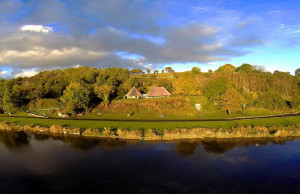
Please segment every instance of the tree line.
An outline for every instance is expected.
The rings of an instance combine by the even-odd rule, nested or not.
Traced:
[[[112,99],[121,99],[132,87],[136,87],[140,92],[145,93],[153,86],[163,86],[175,95],[198,96],[204,96],[212,107],[226,111],[229,113],[252,107],[259,107],[274,110],[280,110],[295,109],[299,108],[300,100],[300,69],[295,70],[295,75],[286,72],[276,71],[272,73],[266,71],[261,67],[246,64],[236,67],[230,64],[219,67],[216,71],[201,72],[201,69],[197,67],[192,68],[191,71],[181,72],[176,72],[170,67],[165,68],[160,75],[158,70],[151,71],[150,68],[146,70],[147,74],[141,70],[133,69],[111,68],[101,69],[85,67],[67,69],[42,72],[32,77],[19,78],[7,80],[0,80],[0,111],[5,112],[12,113],[17,111],[38,108],[50,108],[63,107],[65,112],[72,112],[76,113],[84,111],[88,111],[95,107],[100,103],[109,104]],[[162,76],[166,72],[169,76]]]

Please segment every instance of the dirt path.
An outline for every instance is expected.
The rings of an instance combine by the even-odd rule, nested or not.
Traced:
[[[124,122],[196,122],[215,121],[228,121],[247,120],[259,119],[268,118],[289,117],[300,116],[300,112],[296,112],[298,113],[291,113],[276,115],[257,116],[251,117],[240,117],[234,118],[214,119],[181,119],[183,120],[177,119],[161,119],[157,120],[137,119],[94,119],[74,118],[64,118],[66,119],[60,118],[41,118],[37,117],[21,116],[14,116],[0,115],[0,118],[33,118],[38,119],[57,120],[62,120],[91,121],[105,121]]]

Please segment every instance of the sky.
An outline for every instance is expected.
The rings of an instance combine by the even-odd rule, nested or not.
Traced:
[[[200,67],[203,71],[214,70],[227,63],[237,66],[247,63],[264,67],[268,71],[272,72],[276,70],[294,73],[295,69],[300,68],[300,0],[247,0],[180,0],[176,1],[164,0],[26,0],[0,0],[0,77],[5,78],[31,76],[41,71],[83,66],[102,68],[110,67],[162,69],[168,66],[172,67],[177,71],[186,71],[195,66]]]

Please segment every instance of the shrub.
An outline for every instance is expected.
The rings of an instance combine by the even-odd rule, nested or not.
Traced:
[[[277,110],[286,109],[287,107],[287,105],[285,101],[280,95],[281,94],[272,91],[269,91],[262,93],[257,100],[256,106],[257,105],[259,107],[266,108],[270,110]]]

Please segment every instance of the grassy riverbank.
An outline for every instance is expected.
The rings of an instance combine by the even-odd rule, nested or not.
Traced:
[[[294,117],[286,117],[233,121],[214,121],[192,122],[126,122],[104,121],[85,121],[75,120],[53,119],[24,118],[6,117],[0,117],[1,125],[0,130],[20,130],[45,133],[68,134],[87,136],[113,138],[131,139],[158,140],[192,139],[207,138],[246,138],[269,137],[279,137],[300,136],[300,119],[299,115]]]
[[[49,127],[55,125],[64,126],[70,128],[80,128],[82,129],[95,128],[99,129],[104,128],[132,129],[166,129],[187,128],[187,129],[199,127],[202,128],[220,128],[229,129],[235,127],[246,127],[250,126],[253,127],[258,126],[262,127],[279,126],[281,125],[284,126],[300,124],[300,116],[288,117],[268,118],[254,119],[250,120],[228,121],[208,121],[186,122],[132,122],[131,123],[129,119],[128,122],[120,121],[119,122],[113,121],[106,121],[88,120],[84,121],[80,120],[53,119],[29,118],[7,117],[0,117],[0,123],[5,121],[19,125],[36,125],[44,127]]]

